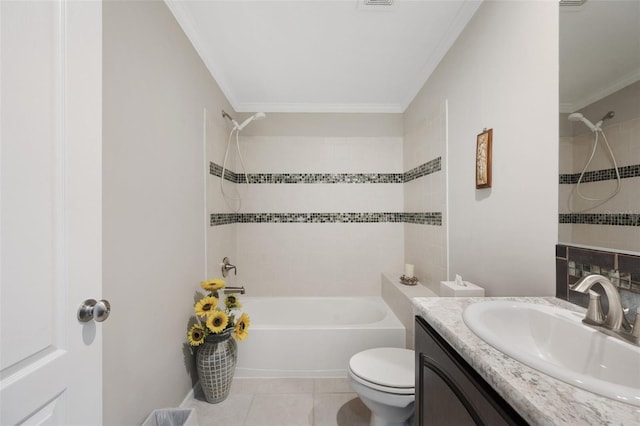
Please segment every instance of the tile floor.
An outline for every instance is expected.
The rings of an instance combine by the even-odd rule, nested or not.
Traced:
[[[188,406],[196,409],[199,426],[347,426],[369,426],[370,413],[349,386],[347,379],[239,379],[235,378],[230,393],[226,400],[217,404],[210,404],[205,401],[203,396],[198,394],[190,401]]]

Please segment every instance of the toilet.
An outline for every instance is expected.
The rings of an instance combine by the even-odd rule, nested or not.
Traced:
[[[414,411],[415,389],[415,366],[414,351],[400,348],[375,348],[360,352],[351,357],[349,364],[349,380],[352,388],[372,413],[370,426],[403,426],[410,425],[409,421]]]

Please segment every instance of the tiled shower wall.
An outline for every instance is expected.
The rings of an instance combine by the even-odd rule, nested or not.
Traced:
[[[637,82],[581,110],[586,117],[595,123],[611,109],[617,115],[611,120],[606,120],[603,130],[617,161],[621,178],[621,191],[607,202],[592,209],[587,209],[599,203],[580,199],[575,192],[578,179],[592,152],[595,134],[580,122],[569,124],[566,113],[560,116],[561,131],[560,138],[559,242],[599,247],[612,247],[622,250],[640,252],[640,82]],[[600,133],[598,148],[591,163],[580,184],[580,192],[587,197],[601,199],[615,191],[617,185],[614,167]]]
[[[233,263],[237,263],[235,256],[237,251],[236,230],[237,226],[233,218],[230,218],[225,226],[210,226],[210,223],[205,223],[205,235],[206,269],[205,276],[211,278],[221,277],[220,265],[224,257],[229,257]],[[228,122],[222,118],[220,110],[206,110],[205,115],[205,124],[204,128],[205,138],[205,163],[201,166],[207,170],[214,159],[222,165],[230,129]],[[221,194],[220,187],[220,180],[211,174],[205,172],[206,206],[205,217],[210,217],[212,212],[226,212],[230,211]],[[225,184],[225,192],[235,195],[235,184],[227,180]],[[235,170],[235,156],[230,154],[228,168]],[[229,285],[237,285],[236,276],[232,275],[226,278]]]
[[[439,282],[447,279],[446,191],[446,144],[447,106],[445,102],[435,110],[428,113],[424,119],[404,129],[404,141],[403,160],[404,170],[412,170],[421,164],[437,162],[438,167],[428,174],[406,182],[404,186],[404,212],[441,212],[442,222],[425,224],[404,223],[404,250],[407,263],[415,264],[416,274],[424,284],[435,290],[439,289]]]
[[[250,185],[244,185],[240,162],[229,166],[235,173],[225,173],[225,187],[231,193],[236,185],[242,196],[242,207],[239,213],[231,212],[222,201],[219,190],[223,152],[210,154],[208,189],[210,220],[210,243],[215,244],[214,234],[235,233],[236,252],[233,259],[239,270],[237,280],[253,296],[275,295],[292,296],[380,295],[380,272],[401,275],[406,252],[412,254],[430,245],[437,246],[437,257],[424,252],[414,261],[420,278],[426,277],[431,265],[439,268],[441,236],[432,230],[442,228],[444,210],[432,209],[434,193],[444,191],[433,186],[443,183],[441,151],[426,148],[427,140],[438,118],[426,120],[420,134],[413,135],[411,158],[408,162],[404,157],[401,117],[383,118],[392,124],[382,131],[357,130],[358,125],[332,124],[331,117],[313,118],[325,122],[319,127],[312,126],[293,131],[292,114],[275,114],[264,120],[265,132],[257,125],[252,134],[241,134],[241,147]],[[434,238],[432,243],[404,245],[416,238]],[[381,118],[371,115],[364,120],[372,123]],[[210,257],[210,264],[217,265],[219,260]],[[405,203],[408,194],[411,202]]]
[[[252,295],[310,296],[377,295],[380,291],[380,273],[384,270],[400,270],[403,258],[402,239],[402,223],[394,214],[402,211],[402,185],[385,177],[401,173],[402,137],[324,136],[243,136],[244,157],[252,181],[259,182],[244,186],[247,190],[237,228],[238,263],[246,266],[240,272]]]

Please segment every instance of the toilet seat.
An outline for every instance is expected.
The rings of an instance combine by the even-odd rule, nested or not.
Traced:
[[[373,389],[388,393],[403,395],[413,395],[415,392],[415,366],[414,351],[400,348],[373,348],[375,349],[366,350],[355,355],[350,359],[349,366],[349,371],[353,379],[363,385]]]

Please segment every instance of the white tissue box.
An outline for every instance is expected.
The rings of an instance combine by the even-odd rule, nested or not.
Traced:
[[[472,283],[465,281],[466,286],[458,285],[453,281],[440,281],[440,297],[484,297],[484,288],[478,286]]]

